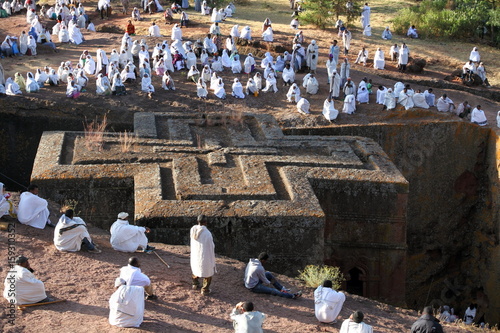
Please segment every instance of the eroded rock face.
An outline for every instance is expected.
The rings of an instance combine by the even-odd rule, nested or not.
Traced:
[[[421,308],[423,304],[450,305],[463,312],[470,302],[481,303],[479,311],[484,314],[487,321],[493,323],[500,321],[500,295],[497,288],[500,284],[499,209],[500,205],[499,188],[499,138],[495,131],[464,122],[433,122],[362,126],[342,126],[319,129],[290,129],[285,133],[297,135],[305,133],[312,135],[361,135],[369,137],[377,141],[409,182],[410,190],[408,197],[407,240],[408,245],[406,299],[408,305],[415,308]]]
[[[70,197],[79,202],[82,217],[107,229],[120,211],[135,212],[135,223],[152,227],[154,240],[174,244],[188,244],[190,229],[199,214],[207,215],[215,240],[217,252],[245,261],[263,251],[271,253],[274,259],[269,267],[293,275],[308,264],[330,263],[340,265],[346,274],[358,270],[363,272],[362,280],[366,282],[365,294],[400,304],[404,301],[406,262],[406,210],[408,183],[377,144],[370,139],[356,137],[285,136],[273,117],[268,115],[220,115],[215,118],[202,118],[183,113],[136,113],[134,142],[127,148],[116,134],[106,133],[99,144],[78,132],[46,132],[42,137],[33,169],[32,178],[43,190],[43,195],[57,201]]]

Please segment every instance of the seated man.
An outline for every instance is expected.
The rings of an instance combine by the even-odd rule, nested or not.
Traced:
[[[233,321],[233,326],[236,332],[263,332],[262,327],[264,321],[266,317],[265,314],[258,311],[254,311],[254,306],[252,302],[239,302],[236,306],[232,311],[230,316]]]
[[[74,211],[71,209],[67,209],[57,223],[54,234],[54,244],[57,249],[61,251],[66,251],[73,252],[80,251],[82,243],[84,244],[88,251],[94,253],[101,253],[101,250],[98,249],[92,241],[89,234],[84,221],[78,217],[74,217]]]
[[[156,248],[146,245],[148,244],[148,240],[145,234],[150,232],[149,228],[145,227],[130,225],[128,221],[127,221],[129,214],[125,212],[118,213],[118,219],[112,225],[110,229],[111,237],[110,242],[114,250],[125,252],[134,252],[138,250],[138,248],[142,248],[144,252],[151,252]]]
[[[443,112],[453,112],[455,108],[455,106],[453,102],[450,98],[448,98],[446,94],[443,94],[437,101],[436,106],[438,111]]]
[[[317,319],[321,322],[326,323],[336,323],[337,316],[338,316],[341,310],[346,298],[344,293],[335,291],[336,290],[332,289],[333,284],[331,280],[325,280],[322,285],[317,288],[314,293],[315,305],[315,315]]]
[[[143,320],[145,304],[143,294],[144,296],[144,289],[139,286],[132,286],[126,285],[123,279],[118,278],[114,286],[119,288],[111,295],[109,302],[110,311],[109,316],[109,323],[118,327],[139,327]]]
[[[411,25],[413,26],[410,26],[407,32],[407,36],[411,38],[418,38],[418,33],[416,27],[415,29],[415,25]]]
[[[22,255],[16,258],[16,259],[14,268],[8,272],[5,280],[4,297],[11,303],[15,303],[19,305],[46,302],[53,301],[48,298],[45,292],[44,283],[36,278],[33,273],[34,271],[30,266],[27,258]]]
[[[428,306],[423,309],[422,316],[412,325],[411,329],[411,333],[428,332],[439,333],[443,333],[442,327],[439,323],[439,320],[433,316],[433,311],[432,307]]]
[[[269,255],[263,251],[256,259],[250,259],[245,271],[244,283],[246,288],[253,292],[258,293],[270,294],[276,296],[295,299],[299,298],[302,294],[301,290],[293,294],[289,293],[290,290],[281,285],[273,276],[270,272],[265,272],[263,265],[269,259]],[[272,284],[274,288],[266,286]]]
[[[470,114],[472,110],[472,108],[468,101],[464,101],[464,102],[459,104],[457,108],[455,113],[460,117],[465,119],[469,119],[470,118]]]
[[[39,187],[33,183],[28,186],[28,191],[21,193],[20,200],[18,208],[18,219],[21,223],[40,229],[44,229],[46,225],[53,227],[54,226],[49,219],[49,215],[48,204],[47,200],[38,197]]]
[[[5,193],[5,188],[4,184],[0,182],[0,218],[1,218],[6,215],[8,215],[11,217],[16,218],[17,216],[15,207],[13,203],[10,199],[11,198],[11,194],[9,193]]]
[[[146,294],[148,300],[154,300],[158,298],[153,291],[153,287],[151,286],[151,282],[148,276],[141,272],[139,261],[136,257],[130,257],[128,261],[128,265],[121,268],[120,271],[120,277],[116,280],[122,279],[127,286],[138,286],[143,287]]]
[[[343,322],[339,333],[347,333],[351,332],[364,333],[373,333],[373,329],[372,326],[368,325],[363,322],[364,316],[364,314],[360,311],[355,311],[350,317]]]

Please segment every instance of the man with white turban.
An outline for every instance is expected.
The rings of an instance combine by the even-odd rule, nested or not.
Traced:
[[[111,237],[110,242],[114,250],[125,252],[134,252],[141,248],[145,252],[152,252],[155,248],[148,245],[148,240],[145,234],[150,232],[149,227],[144,227],[132,225],[127,221],[129,214],[125,212],[118,213],[118,219],[112,225],[110,229]]]
[[[210,292],[210,286],[212,281],[212,277],[216,272],[216,264],[213,238],[211,233],[207,228],[207,218],[203,215],[198,215],[197,220],[198,224],[193,226],[190,231],[190,262],[192,273],[192,289],[196,290],[200,287],[200,283],[199,279],[202,278],[201,295],[208,295]]]

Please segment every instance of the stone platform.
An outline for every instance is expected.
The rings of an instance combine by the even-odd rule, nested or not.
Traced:
[[[325,263],[339,265],[348,278],[347,286],[363,295],[400,303],[404,301],[406,262],[406,209],[409,184],[374,140],[358,137],[285,136],[272,116],[251,114],[213,116],[209,119],[186,113],[136,113],[134,123],[134,137],[132,147],[127,147],[117,133],[105,133],[98,148],[92,148],[82,132],[45,132],[42,137],[32,172],[32,181],[40,186],[41,196],[63,203],[69,199],[78,201],[77,211],[86,221],[108,229],[120,211],[134,213],[136,224],[152,227],[154,240],[174,244],[189,244],[189,230],[200,213],[208,217],[218,253],[246,261],[264,250],[272,255],[269,269],[291,274],[309,264]]]

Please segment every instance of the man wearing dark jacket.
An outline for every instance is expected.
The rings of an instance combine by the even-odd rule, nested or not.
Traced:
[[[422,316],[412,325],[411,329],[411,333],[444,333],[442,327],[439,323],[439,320],[434,317],[433,314],[432,307],[428,306],[423,309]]]

